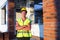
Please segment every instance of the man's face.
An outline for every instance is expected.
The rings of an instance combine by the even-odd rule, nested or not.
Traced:
[[[21,13],[24,18],[26,15],[26,11],[22,11]]]

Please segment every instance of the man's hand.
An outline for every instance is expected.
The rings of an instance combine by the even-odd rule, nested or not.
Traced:
[[[22,27],[16,27],[16,30],[22,30],[24,28]]]
[[[22,28],[18,23],[17,21],[16,23],[16,30],[21,30]]]
[[[30,30],[31,28],[29,26],[25,25],[23,26],[23,30]]]
[[[27,27],[27,25],[21,26],[17,23],[19,22],[16,22],[16,30],[22,30]]]
[[[30,24],[21,26],[17,23],[19,22],[16,22],[16,30],[31,30],[31,25]]]

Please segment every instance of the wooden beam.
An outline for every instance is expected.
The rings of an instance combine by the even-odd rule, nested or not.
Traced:
[[[15,29],[14,25],[16,24],[14,23],[15,17],[15,10],[14,12],[15,5],[14,0],[8,0],[8,27],[9,31],[8,29],[9,33],[9,40],[13,39],[15,36],[14,35],[14,30],[15,32],[14,28]]]

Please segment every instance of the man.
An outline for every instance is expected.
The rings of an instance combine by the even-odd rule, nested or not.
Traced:
[[[17,35],[15,36],[19,39],[17,40],[30,40],[30,37],[32,37],[31,33],[30,29],[31,31],[31,20],[26,17],[27,12],[26,8],[22,8],[21,11],[21,18],[17,19],[16,22],[17,20],[16,25]]]

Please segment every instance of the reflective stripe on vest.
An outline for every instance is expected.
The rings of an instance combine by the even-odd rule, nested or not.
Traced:
[[[26,31],[22,30],[19,32],[17,32],[17,37],[32,37],[31,31]]]

